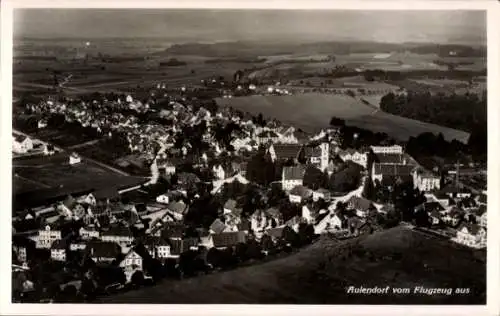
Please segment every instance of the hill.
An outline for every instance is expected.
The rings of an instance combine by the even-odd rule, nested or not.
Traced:
[[[144,303],[209,304],[213,303],[226,304],[354,304],[485,304],[486,290],[486,269],[484,261],[478,260],[471,250],[455,246],[446,241],[431,237],[404,227],[397,227],[389,230],[362,237],[356,240],[338,241],[323,237],[315,243],[290,256],[261,264],[195,278],[178,281],[166,281],[159,285],[104,298],[101,303]],[[469,295],[421,295],[417,294],[395,295],[361,295],[347,294],[345,289],[351,286],[407,287],[413,290],[416,285],[431,288],[470,288]],[[479,255],[486,258],[484,253]]]

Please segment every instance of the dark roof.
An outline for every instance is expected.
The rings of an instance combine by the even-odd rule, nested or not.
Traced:
[[[224,232],[219,234],[215,234],[212,236],[213,240],[213,243],[215,247],[229,247],[237,245],[239,243],[244,243],[246,240],[246,233],[243,231],[238,231],[236,232]]]
[[[356,196],[352,196],[349,200],[348,202],[354,209],[359,210],[365,211],[372,207],[373,205],[371,201],[361,197]]]
[[[257,135],[258,137],[263,138],[276,138],[279,136],[273,131],[263,131]]]
[[[190,250],[190,247],[197,246],[199,242],[198,238],[192,238],[174,239],[170,239],[171,251],[170,249],[171,254],[175,255],[179,255]]]
[[[273,148],[276,155],[277,159],[282,159],[284,160],[289,159],[293,159],[298,158],[299,155],[302,149],[302,146],[297,144],[272,144]]]
[[[70,195],[69,194],[63,202],[63,205],[67,207],[67,208],[71,210],[75,206],[76,202],[76,200]]]
[[[161,237],[146,235],[143,242],[145,246],[153,247],[158,246],[170,245],[170,243],[168,241]]]
[[[448,214],[450,215],[448,216],[454,217],[458,217],[464,214],[465,212],[461,209],[457,207],[453,206],[455,207],[452,207]]]
[[[312,195],[312,191],[309,189],[303,186],[298,185],[300,186],[296,186],[290,191],[290,195],[295,195],[299,196],[303,198],[306,198]]]
[[[434,211],[438,211],[439,212],[444,211],[444,209],[442,205],[438,202],[425,202],[419,207],[422,208],[427,212],[430,213]]]
[[[265,211],[267,215],[272,216],[270,217],[276,218],[281,217],[281,215],[280,211],[276,208],[272,208],[274,207],[270,208]]]
[[[321,147],[317,146],[312,147],[308,146],[304,148],[305,154],[305,155],[307,158],[316,157],[320,157],[321,155]]]
[[[189,207],[188,206],[188,205],[183,202],[179,201],[180,202],[174,201],[172,202],[171,202],[167,205],[167,209],[175,213],[182,214],[188,213],[187,212]]]
[[[283,169],[284,179],[287,180],[292,180],[303,179],[305,172],[305,168],[302,166],[284,166]]]
[[[128,227],[118,226],[113,226],[108,230],[101,233],[102,236],[116,236],[129,237],[133,237],[133,235],[131,231]]]
[[[281,238],[283,234],[284,227],[279,227],[275,228],[271,228],[266,230],[265,233],[266,234],[271,237],[277,238]]]
[[[224,208],[232,211],[236,208],[237,202],[233,199],[229,199],[229,201],[228,199],[224,205]]]
[[[184,224],[180,223],[167,223],[163,229],[161,235],[165,237],[166,238],[179,238],[183,237],[186,230],[186,228]]]
[[[224,223],[219,219],[215,219],[213,223],[210,225],[210,229],[216,234],[222,233],[226,227]]]
[[[117,258],[116,257],[121,253],[121,248],[117,243],[113,242],[91,241],[87,243],[87,249],[91,257]]]
[[[430,212],[430,216],[436,218],[440,219],[441,217],[441,215],[438,210],[434,209]]]
[[[461,231],[464,227],[468,229],[469,234],[476,235],[477,235],[479,231],[481,228],[480,226],[476,224],[466,223],[465,222],[461,224],[457,230],[457,231]]]
[[[380,154],[376,154],[376,160],[378,163],[385,164],[403,164],[404,160],[406,157],[402,154],[397,154],[389,153],[391,154],[378,153]],[[407,162],[408,164],[408,160],[407,158]]]
[[[487,212],[487,208],[486,205],[480,205],[478,209],[475,212],[476,216],[481,216],[485,213]]]
[[[103,188],[95,191],[92,193],[94,196],[96,200],[115,199],[119,197],[120,196],[116,187],[106,187],[108,188]]]
[[[17,142],[21,143],[22,142],[29,137],[26,137],[28,136],[17,134],[19,135],[15,135],[14,138],[16,141]]]
[[[237,227],[239,231],[250,231],[251,227],[251,224],[249,220],[245,218],[242,218],[240,223],[237,224]]]
[[[67,241],[64,237],[63,239],[57,240],[54,241],[51,246],[51,249],[66,249],[67,247]]]
[[[198,176],[197,176],[193,173],[183,172],[178,174],[178,182],[181,184],[195,184],[201,181]]]
[[[407,176],[411,174],[414,168],[414,166],[408,165],[391,165],[375,163],[374,166],[375,170],[375,174],[381,174],[384,176]]]

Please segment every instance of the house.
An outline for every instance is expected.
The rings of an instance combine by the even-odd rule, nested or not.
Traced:
[[[78,164],[81,163],[82,160],[80,156],[75,152],[73,152],[69,157],[69,164],[72,165]]]
[[[66,259],[67,241],[66,239],[60,239],[54,241],[50,249],[51,251],[51,259],[57,261],[66,261]]]
[[[476,224],[464,223],[459,226],[457,230],[456,236],[453,240],[459,243],[470,247],[477,248],[482,248],[486,247],[487,242],[486,233],[486,229]]]
[[[480,205],[478,209],[475,212],[476,222],[482,227],[487,228],[487,209],[485,205]]]
[[[43,154],[47,156],[53,155],[55,154],[55,150],[54,146],[50,144],[46,144],[45,146],[44,144]]]
[[[124,249],[132,244],[134,237],[131,231],[128,227],[120,226],[112,226],[109,230],[101,232],[101,240],[105,242],[114,242],[120,245]]]
[[[213,234],[219,234],[225,231],[226,227],[226,225],[218,218],[214,220],[210,226],[210,232]]]
[[[189,209],[189,206],[182,201],[171,201],[167,206],[167,212],[174,217],[174,219],[178,220],[182,220],[183,218],[187,213]]]
[[[15,135],[17,136],[13,136],[12,149],[13,152],[17,154],[24,154],[28,152],[33,149],[34,145],[33,146],[33,141],[28,136],[22,135]]]
[[[441,189],[440,188],[440,184],[441,180],[439,176],[434,175],[429,172],[422,169],[422,168],[418,168],[413,171],[413,179],[414,187],[419,189],[418,190],[422,192],[427,192]]]
[[[300,223],[303,223],[303,221],[302,217],[299,216],[295,216],[285,222],[285,226],[287,226],[291,228],[296,232],[298,232],[298,230]]]
[[[438,225],[442,220],[442,216],[440,212],[435,209],[431,211],[429,215],[428,213],[431,223],[431,225]]]
[[[365,153],[352,149],[348,149],[339,152],[338,155],[340,159],[345,162],[350,161],[351,161],[366,168],[367,168],[367,153]]]
[[[445,223],[453,227],[457,226],[460,222],[464,216],[465,212],[459,208],[457,207],[452,207],[452,208],[446,211],[444,216],[442,218]]]
[[[48,122],[46,121],[48,120],[42,119],[40,120],[39,120],[37,125],[38,129],[42,129],[46,127],[47,127]]]
[[[226,177],[226,173],[222,165],[218,164],[213,166],[212,171],[216,179],[221,180],[225,179]]]
[[[323,141],[319,146],[309,147],[311,146],[305,147],[304,153],[306,161],[316,167],[322,171],[326,170],[328,166],[330,158],[330,150],[329,143]]]
[[[197,237],[184,237],[179,239],[175,239],[171,238],[169,241],[171,246],[171,253],[169,257],[170,258],[179,258],[181,254],[190,250],[194,250],[198,249],[198,245],[200,244],[200,239]]]
[[[46,249],[50,249],[54,241],[63,239],[62,238],[62,234],[60,230],[51,230],[50,226],[48,225],[47,225],[44,230],[39,230],[37,235],[33,238],[36,244],[36,248],[38,249],[42,248]]]
[[[87,245],[85,241],[74,241],[76,242],[71,242],[69,246],[69,250],[74,252],[79,251],[83,251],[86,249]]]
[[[247,236],[246,232],[242,231],[239,231],[235,232],[225,232],[218,234],[216,234],[212,235],[213,244],[215,248],[222,249],[229,247],[233,247],[240,243],[245,243],[247,238]]]
[[[429,202],[425,202],[417,206],[414,211],[415,213],[422,210],[424,211],[430,216],[431,213],[435,211],[441,214],[442,213],[444,213],[445,209],[439,202],[433,201],[427,201]]]
[[[82,239],[87,240],[95,238],[99,238],[100,232],[93,227],[81,227],[79,231],[79,235]]]
[[[302,206],[302,217],[305,221],[306,223],[310,224],[315,223],[316,218],[319,214],[320,210],[316,205],[312,203],[309,203]]]
[[[373,182],[378,181],[381,183],[388,181],[391,181],[399,179],[403,181],[407,180],[408,181],[413,181],[412,173],[415,167],[411,165],[405,165],[393,164],[395,165],[387,164],[373,163],[372,170],[372,178]]]
[[[86,251],[88,256],[96,263],[110,263],[117,259],[121,255],[122,251],[120,245],[114,242],[90,241],[87,245]]]
[[[143,270],[143,259],[136,251],[132,250],[130,250],[126,255],[124,259],[120,262],[119,267],[123,269],[124,270],[127,281],[129,283],[134,272]]]
[[[285,144],[297,144],[299,141],[295,134],[295,128],[293,127],[283,127],[276,130],[279,135],[279,142]]]
[[[394,145],[390,146],[371,146],[371,149],[374,154],[380,154],[378,153],[385,154],[401,154],[403,153],[403,149],[402,146],[397,145]]]
[[[237,206],[237,202],[233,199],[228,199],[230,200],[227,200],[223,207],[223,210],[224,214],[234,213],[239,216],[242,212],[242,208],[238,208]]]
[[[275,227],[280,226],[283,224],[283,218],[281,213],[277,208],[273,207],[269,208],[264,212],[270,222],[269,225],[271,225],[271,227]]]
[[[97,203],[97,201],[95,197],[92,193],[89,193],[89,194],[79,197],[77,200],[78,203],[86,204],[91,206],[95,206]]]
[[[285,225],[281,227],[278,227],[266,229],[264,232],[264,235],[271,237],[272,242],[276,244],[279,240],[283,238],[283,233]]]
[[[414,165],[414,164],[410,156],[406,154],[394,153],[377,153],[379,154],[375,154],[375,162],[380,164],[389,165],[410,165],[408,164]]]
[[[312,190],[301,185],[296,185],[289,193],[289,198],[290,202],[295,203],[301,203],[312,196]]]
[[[305,168],[302,166],[285,166],[284,168],[283,166],[282,177],[282,188],[284,191],[288,191],[292,189],[297,186],[302,186],[303,184],[303,178],[305,174]]]
[[[267,151],[271,158],[272,162],[281,161],[291,161],[298,162],[301,158],[302,153],[303,155],[303,146],[296,144],[272,144]]]
[[[341,214],[340,213],[336,213],[331,216],[329,221],[327,231],[328,229],[333,230],[341,230],[346,228],[347,224],[347,218]]]
[[[312,192],[313,196],[312,194],[313,200],[313,201],[317,202],[318,200],[322,199],[327,202],[331,200],[331,193],[329,190],[322,188],[319,189]]]
[[[361,217],[363,218],[368,216],[370,211],[374,210],[375,208],[372,202],[362,197],[354,196],[353,196],[348,200],[347,205],[348,209],[354,210],[357,216]]]
[[[169,195],[167,194],[162,194],[156,197],[156,202],[163,204],[169,204]]]
[[[472,194],[469,189],[460,186],[449,184],[451,185],[446,185],[445,187],[440,189],[440,193],[445,195],[452,199],[454,199],[459,198],[457,199],[469,198],[473,195]]]
[[[275,143],[279,141],[279,135],[274,132],[275,131],[268,130],[264,130],[257,135],[256,140],[259,145],[262,144],[266,144],[270,142],[271,143]]]
[[[269,226],[269,224],[268,219],[265,213],[261,210],[256,210],[250,217],[250,225],[252,230],[256,233],[262,233],[262,232],[265,228]]]

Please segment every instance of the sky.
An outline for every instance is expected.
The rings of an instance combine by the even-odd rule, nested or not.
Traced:
[[[437,42],[483,44],[486,38],[486,14],[481,11],[344,11],[336,10],[309,11],[289,10],[187,10],[153,9],[16,9],[14,13],[14,36],[26,37],[57,38],[100,38],[115,37],[126,38],[159,37],[176,41],[223,41],[246,40],[277,40],[281,39],[306,41],[337,40],[363,40],[385,42]]]

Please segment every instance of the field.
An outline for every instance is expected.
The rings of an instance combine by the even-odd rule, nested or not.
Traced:
[[[29,201],[25,200],[32,198],[38,199],[36,191],[40,190],[48,192],[52,190],[61,192],[65,191],[70,192],[74,190],[78,191],[108,189],[114,187],[118,189],[122,187],[141,183],[145,180],[138,177],[130,177],[119,174],[98,164],[83,158],[81,164],[69,165],[69,157],[67,153],[59,153],[52,156],[17,159],[13,160],[13,195],[21,196],[25,199],[21,202],[29,204]]]
[[[329,95],[313,93],[307,93],[290,96],[251,96],[216,100],[220,106],[231,106],[236,109],[255,114],[260,113],[267,117],[275,118],[285,123],[294,125],[304,130],[313,132],[328,126],[330,118],[334,116],[344,119],[348,125],[356,126],[376,132],[383,132],[397,139],[406,140],[411,136],[416,136],[424,132],[443,133],[445,140],[457,139],[466,143],[469,133],[405,118],[389,114],[367,105],[356,99],[343,95]]]
[[[485,253],[475,253],[471,250],[453,245],[449,242],[401,227],[395,228],[364,237],[358,240],[336,241],[323,237],[314,244],[287,257],[256,265],[180,281],[168,281],[156,286],[103,298],[101,303],[129,303],[214,304],[422,304],[485,304],[486,290],[486,276]],[[346,294],[346,288],[350,286],[411,288],[412,293],[415,286],[421,286],[429,288],[470,288],[470,294],[434,295],[409,294],[403,295],[364,295]]]

